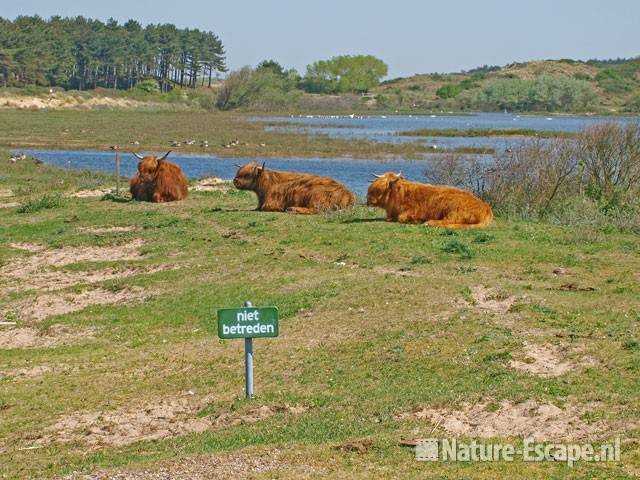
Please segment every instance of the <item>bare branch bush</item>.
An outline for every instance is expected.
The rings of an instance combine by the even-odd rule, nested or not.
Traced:
[[[486,197],[486,187],[487,171],[491,166],[493,162],[490,157],[481,155],[446,154],[444,155],[434,156],[430,160],[425,171],[425,175],[429,183],[441,185],[449,185],[468,190],[482,198]]]
[[[510,214],[542,216],[556,223],[583,225],[613,226],[640,232],[640,124],[607,123],[584,129],[573,139],[538,139],[527,141],[517,147],[495,155],[492,159],[486,156],[443,155],[432,159],[424,173],[430,183],[450,185],[469,190],[490,203],[495,210]]]
[[[640,187],[640,124],[636,123],[627,125],[611,122],[594,126],[580,132],[576,141],[576,146],[583,170],[581,179],[588,195],[608,206],[624,203],[628,194],[637,194]]]
[[[549,210],[558,199],[577,192],[576,175],[578,164],[574,144],[566,140],[537,140],[525,143],[514,149],[496,156],[493,166],[489,169],[487,181],[489,185],[487,198],[498,206],[517,211],[529,211],[542,213]]]

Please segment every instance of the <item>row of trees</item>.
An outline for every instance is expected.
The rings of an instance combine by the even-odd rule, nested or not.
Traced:
[[[157,79],[162,91],[168,91],[172,85],[195,87],[198,82],[211,84],[211,80],[215,73],[226,71],[224,46],[214,33],[191,29],[179,29],[171,24],[142,26],[138,21],[130,20],[122,25],[110,18],[106,23],[82,17],[70,18],[53,17],[47,20],[37,16],[21,16],[12,21],[0,17],[0,86],[24,86],[29,85],[54,86],[84,90],[97,87],[112,88],[131,88],[142,79]]]

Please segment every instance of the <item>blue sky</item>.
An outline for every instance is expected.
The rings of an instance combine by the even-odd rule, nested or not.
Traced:
[[[105,20],[110,17],[123,21],[133,17],[142,23],[173,23],[179,26],[211,30],[220,36],[227,50],[229,66],[235,69],[247,64],[254,65],[266,58],[273,58],[288,68],[294,67],[303,73],[306,65],[316,60],[342,54],[373,54],[389,64],[389,77],[405,76],[417,73],[457,71],[485,64],[503,64],[534,59],[569,58],[579,59],[640,56],[640,0],[485,0],[429,1],[407,0],[368,1],[326,0],[313,2],[283,0],[259,1],[233,0],[100,0],[1,0],[0,16],[7,18],[28,14],[73,16],[80,15]]]

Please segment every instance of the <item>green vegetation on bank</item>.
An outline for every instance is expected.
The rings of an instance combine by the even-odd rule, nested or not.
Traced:
[[[161,111],[152,112],[121,110],[96,110],[32,111],[0,110],[0,147],[19,149],[24,148],[42,148],[75,150],[92,149],[107,149],[112,145],[119,145],[121,150],[154,151],[198,152],[231,157],[320,157],[385,158],[396,156],[420,157],[431,151],[423,142],[412,142],[400,144],[375,143],[364,140],[346,140],[295,132],[266,131],[262,124],[233,113],[180,111],[173,112]],[[184,141],[196,140],[191,146]],[[228,145],[234,140],[238,140],[237,145]],[[208,142],[208,147],[202,144],[203,139]],[[180,142],[179,148],[175,146],[174,142]]]
[[[406,136],[431,137],[526,137],[549,138],[570,138],[575,137],[575,133],[560,131],[546,131],[522,128],[504,129],[442,129],[425,128],[399,132],[399,135]]]
[[[16,327],[2,326],[3,341],[11,345],[10,327],[37,332],[34,346],[0,348],[0,475],[9,478],[45,478],[81,471],[107,478],[120,471],[189,478],[236,477],[296,479],[305,477],[422,479],[426,476],[448,478],[628,478],[640,457],[637,419],[640,414],[637,392],[640,295],[637,279],[640,255],[637,235],[585,224],[580,229],[498,216],[493,227],[480,231],[451,231],[384,222],[382,211],[359,206],[350,212],[308,216],[255,212],[255,196],[226,186],[215,192],[193,192],[185,202],[159,205],[94,198],[67,198],[61,206],[19,214],[15,208],[0,208],[0,304],[3,311],[33,305],[38,297],[75,299],[98,288],[113,295],[140,295],[119,303],[97,305],[35,320],[27,315],[15,315]],[[451,437],[444,422],[423,416],[423,408],[457,412],[474,405],[485,405],[481,416],[527,400],[559,413],[534,428],[556,428],[555,419],[568,418],[567,435],[578,435],[575,424],[599,433],[578,440],[600,442],[622,435],[620,462],[578,462],[572,469],[561,462],[416,462],[413,449],[399,446],[401,439]],[[208,330],[217,308],[239,305],[248,298],[258,305],[278,305],[281,313],[280,338],[255,341],[256,400],[244,401],[242,341],[218,341]],[[0,200],[26,202],[48,195],[113,185],[107,176],[1,159],[0,189],[14,193]],[[5,273],[39,259],[55,259],[65,252],[126,248],[142,244],[133,259],[74,263],[45,267],[29,280],[37,284],[42,275],[56,275],[48,293]],[[567,369],[558,376],[527,372],[538,365],[527,356],[533,347],[552,350]],[[197,422],[211,422],[212,427],[177,435],[159,429],[179,430]],[[522,442],[508,433],[512,422],[492,443]],[[252,420],[262,408],[277,413]],[[476,429],[482,418],[470,418],[469,428]],[[299,414],[286,411],[285,405],[300,407]],[[341,445],[362,444],[362,451]],[[156,434],[159,439],[135,440]],[[525,415],[538,415],[533,407]]]

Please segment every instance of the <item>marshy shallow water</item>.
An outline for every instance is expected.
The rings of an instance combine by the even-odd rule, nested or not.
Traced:
[[[328,135],[339,138],[367,139],[373,141],[391,143],[421,141],[440,147],[472,146],[493,147],[499,151],[523,142],[524,138],[472,137],[406,137],[398,135],[399,132],[424,128],[441,129],[498,129],[517,128],[550,131],[572,132],[602,122],[639,122],[640,117],[564,116],[537,116],[502,113],[483,113],[475,115],[412,116],[320,116],[253,118],[257,121],[290,123],[295,122],[301,126],[265,127],[290,129]],[[428,154],[425,160],[392,159],[386,160],[366,160],[346,158],[270,158],[266,159],[221,157],[199,154],[183,154],[175,152],[168,157],[180,166],[189,178],[212,176],[232,180],[237,170],[236,163],[242,164],[253,161],[267,161],[267,168],[330,176],[336,178],[358,195],[365,195],[372,173],[383,173],[387,171],[402,171],[407,178],[420,181],[425,179],[426,162],[436,154]],[[96,151],[43,150],[24,150],[25,153],[33,155],[47,163],[62,167],[114,173],[114,152]],[[136,170],[137,161],[132,155],[122,153],[121,174],[130,177]]]

